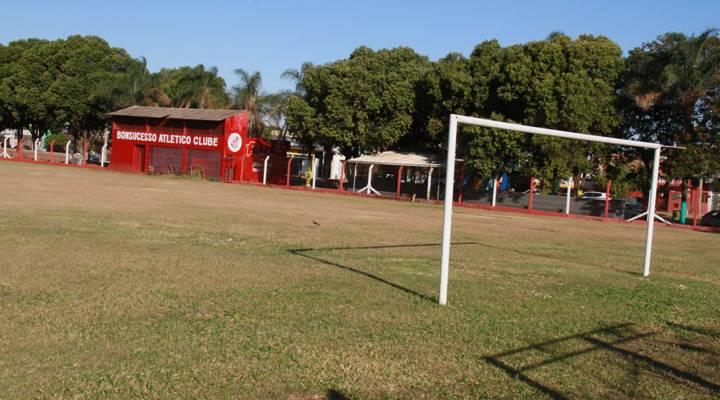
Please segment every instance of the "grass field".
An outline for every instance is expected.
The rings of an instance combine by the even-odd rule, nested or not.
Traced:
[[[720,394],[720,235],[658,227],[652,278],[641,278],[645,226],[459,209],[455,213],[448,307],[436,306],[442,209],[436,206],[217,183],[185,178],[159,177],[4,162],[0,164],[1,209],[0,238],[0,398],[279,398],[302,399],[420,398],[714,398]]]

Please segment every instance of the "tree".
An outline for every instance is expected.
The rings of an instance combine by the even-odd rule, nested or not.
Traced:
[[[151,83],[145,92],[145,102],[150,105],[171,106],[183,108],[225,108],[229,102],[224,79],[218,76],[218,71],[216,67],[205,68],[202,64],[192,67],[185,66],[171,69],[163,69],[152,76]]]
[[[718,123],[720,91],[720,40],[717,30],[710,29],[697,36],[688,36],[678,33],[668,33],[631,51],[627,59],[627,69],[624,74],[620,97],[624,119],[623,130],[626,137],[670,145],[684,146],[685,150],[664,149],[663,154],[667,157],[662,166],[662,172],[670,179],[679,178],[685,181],[691,178],[710,178],[720,170],[720,132]],[[647,170],[650,165],[652,155],[646,151],[634,154],[642,159]],[[636,176],[643,183],[644,189],[648,189],[649,175],[646,171]]]
[[[281,75],[281,79],[286,79],[290,80],[295,83],[295,88],[294,92],[299,96],[303,96],[305,93],[305,88],[303,82],[305,75],[307,71],[314,67],[313,63],[309,62],[304,62],[299,69],[290,68],[284,71]]]
[[[415,110],[415,89],[417,81],[430,66],[429,60],[408,48],[375,51],[366,47],[360,47],[354,51],[348,59],[324,65],[305,69],[302,83],[305,93],[302,103],[295,100],[288,110],[297,106],[298,110],[288,111],[288,124],[294,127],[294,133],[310,136],[309,132],[295,132],[296,127],[306,126],[307,106],[312,110],[316,140],[323,145],[352,147],[358,151],[382,151],[398,143],[412,127]],[[293,120],[298,115],[302,116],[303,121]]]
[[[293,138],[302,144],[309,153],[318,140],[315,134],[318,129],[318,124],[315,111],[307,102],[297,95],[290,95],[287,99],[285,112],[287,121],[287,129],[293,134]]]
[[[41,131],[54,124],[54,114],[57,103],[51,94],[52,86],[59,73],[59,69],[52,61],[59,50],[58,43],[44,40],[29,39],[11,42],[4,51],[4,62],[0,63],[0,91],[3,97],[4,112],[0,112],[3,116],[4,124],[17,129],[19,135],[23,128],[30,128],[35,137]]]
[[[58,49],[52,62],[60,70],[50,87],[47,102],[55,107],[58,120],[62,121],[65,128],[75,139],[77,148],[80,148],[80,140],[88,142],[106,129],[108,120],[107,113],[116,108],[117,93],[123,85],[129,65],[134,62],[124,50],[110,47],[107,42],[96,36],[77,36],[69,36],[66,40],[56,42]]]
[[[439,138],[447,128],[446,121],[450,113],[462,113],[475,116],[559,129],[609,135],[619,123],[615,107],[614,89],[623,67],[621,49],[607,38],[583,35],[574,40],[561,33],[553,33],[545,40],[502,48],[497,41],[487,41],[476,46],[468,61],[457,55],[450,55],[436,64],[428,93],[435,108],[429,126]],[[593,144],[470,127],[464,127],[465,141],[460,147],[465,153],[466,162],[484,176],[496,176],[503,172],[519,172],[551,178],[557,183],[558,177],[589,169],[593,159],[598,162],[602,148]]]
[[[609,136],[615,134],[621,120],[616,110],[615,88],[624,67],[621,50],[618,45],[606,38],[582,35],[574,41],[562,34],[556,32],[545,41],[529,44],[533,57],[533,77],[529,87],[543,89],[531,92],[530,97],[538,100],[529,101],[530,105],[525,122],[534,125],[542,125],[558,129]],[[559,176],[571,175],[579,182],[580,173],[592,170],[599,172],[598,167],[612,157],[612,147],[606,145],[538,136],[534,136],[533,143],[539,147],[538,153],[542,155],[540,168],[553,183],[553,191],[557,190]]]

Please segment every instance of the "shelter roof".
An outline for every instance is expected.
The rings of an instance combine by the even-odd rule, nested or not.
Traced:
[[[110,116],[134,117],[151,118],[162,118],[207,121],[222,121],[236,114],[243,113],[243,110],[209,109],[181,108],[162,107],[140,106],[133,106],[119,110],[109,113]]]
[[[437,167],[442,166],[445,164],[440,155],[413,153],[404,153],[392,151],[383,152],[369,155],[364,155],[348,160],[348,163],[385,165],[419,167]]]

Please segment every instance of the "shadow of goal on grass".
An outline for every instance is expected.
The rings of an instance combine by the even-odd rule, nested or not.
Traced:
[[[294,255],[318,262],[324,265],[330,266],[354,273],[368,278],[417,297],[424,300],[435,303],[437,299],[391,281],[376,274],[368,272],[353,266],[343,264],[315,255],[307,253],[315,252],[363,250],[384,249],[418,248],[425,247],[440,247],[441,243],[422,243],[418,244],[407,244],[385,245],[363,246],[335,247],[289,249],[288,252]],[[465,245],[473,245],[478,244],[475,242],[459,242],[451,244],[452,246]]]
[[[531,371],[596,351],[606,351],[618,356],[632,364],[634,369],[631,375],[637,375],[640,369],[649,369],[657,376],[683,383],[688,387],[701,388],[715,395],[720,394],[720,385],[698,375],[632,350],[621,347],[621,345],[655,336],[660,332],[648,332],[625,334],[634,324],[626,323],[542,342],[496,354],[481,357],[484,361],[493,366],[498,368],[512,378],[524,383],[541,393],[553,399],[570,399],[570,395],[562,392],[560,388],[552,387],[533,378],[529,375]],[[522,367],[514,367],[512,362],[503,360],[512,357],[517,356],[521,358],[529,352],[539,352],[550,355],[544,360],[528,364],[522,363]],[[566,344],[571,341],[578,341],[586,346],[577,350],[561,352],[553,352],[549,347]],[[609,336],[614,336],[613,340],[601,339],[597,336]],[[631,393],[625,393],[633,397],[637,394]],[[701,347],[694,347],[695,351]]]

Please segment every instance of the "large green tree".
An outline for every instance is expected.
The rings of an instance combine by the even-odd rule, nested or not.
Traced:
[[[502,48],[497,41],[482,42],[474,49],[469,59],[453,54],[439,61],[424,83],[432,110],[428,119],[428,130],[433,137],[444,138],[449,114],[457,113],[558,129],[606,135],[612,135],[620,122],[615,106],[615,88],[624,64],[620,48],[607,38],[583,35],[574,40],[561,33],[553,33],[545,40]],[[482,175],[491,176],[504,172],[521,172],[555,178],[590,170],[594,161],[599,161],[603,148],[586,143],[477,128],[467,127],[462,129],[460,150],[469,164]]]
[[[26,128],[30,129],[36,134],[54,124],[57,100],[52,94],[52,85],[61,73],[58,65],[53,62],[61,48],[60,43],[34,39],[11,42],[0,54],[3,59],[0,63],[0,102],[3,107],[3,125],[17,129]]]
[[[401,48],[375,51],[366,47],[360,47],[354,51],[348,59],[307,69],[301,83],[305,91],[303,98],[297,98],[288,105],[288,122],[294,132],[307,126],[308,116],[312,114],[313,134],[318,143],[328,146],[336,145],[353,148],[361,153],[385,150],[396,144],[411,130],[415,116],[416,86],[420,78],[431,65],[427,58],[419,55],[409,48]],[[312,132],[296,132],[302,135],[310,135]],[[296,116],[302,116],[303,121],[296,120]]]

